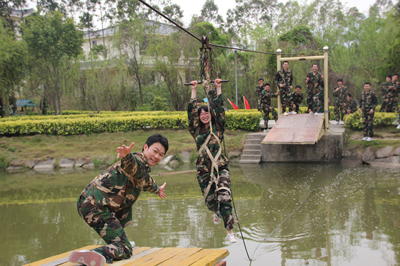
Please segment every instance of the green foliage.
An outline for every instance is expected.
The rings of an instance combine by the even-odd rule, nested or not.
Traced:
[[[6,156],[0,155],[0,171],[5,171],[9,164],[9,162]]]
[[[302,25],[300,25],[287,32],[284,34],[280,35],[279,40],[280,41],[288,42],[295,45],[307,44],[311,44],[314,40],[313,34],[309,28],[309,27]]]
[[[163,111],[167,110],[168,106],[166,102],[166,99],[159,97],[154,97],[152,104],[151,110],[154,111]]]
[[[196,160],[198,155],[195,149],[193,149],[190,154],[189,157],[189,159],[190,163],[194,163]]]

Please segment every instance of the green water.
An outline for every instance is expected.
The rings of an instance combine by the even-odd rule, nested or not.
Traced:
[[[300,164],[264,164],[260,165],[231,165],[231,174],[233,194],[247,248],[251,257],[257,247],[252,265],[400,265],[400,174],[398,170],[334,165]],[[100,170],[84,172],[55,172],[47,174],[22,173],[18,174],[0,174],[0,243],[0,265],[21,265],[91,244],[102,244],[102,240],[77,214],[75,200],[86,185]],[[227,244],[224,240],[226,232],[222,225],[214,225],[211,214],[206,208],[200,195],[200,190],[193,174],[155,177],[159,184],[166,182],[167,199],[163,201],[156,198],[154,194],[142,193],[141,198],[134,206],[134,224],[126,230],[130,240],[134,240],[137,246],[164,247],[176,247],[228,248],[230,254],[227,259],[228,265],[250,265],[241,240],[234,244]],[[302,207],[266,241],[258,246],[270,233],[296,209],[323,180],[322,184]],[[156,167],[152,174],[167,171]],[[238,239],[240,235],[237,226],[234,231]],[[188,170],[187,166],[177,170]]]

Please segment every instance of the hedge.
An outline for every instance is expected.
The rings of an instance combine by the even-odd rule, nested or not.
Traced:
[[[386,113],[376,112],[374,116],[374,126],[378,127],[381,126],[389,126],[393,124],[398,118],[398,114],[396,113]],[[344,118],[345,126],[349,128],[358,130],[363,128],[362,117],[362,113],[356,112],[355,113],[347,115],[346,114]]]
[[[118,113],[104,116],[82,117],[80,116],[63,120],[63,116],[52,119],[37,119],[37,117],[32,117],[35,119],[22,119],[14,121],[10,121],[0,122],[0,134],[7,135],[39,134],[62,135],[74,135],[107,132],[129,131],[137,129],[182,129],[188,127],[188,121],[186,112],[169,112],[168,115],[151,115],[148,111],[148,115],[134,115],[118,116]],[[230,130],[241,129],[251,131],[256,131],[259,127],[258,125],[262,114],[258,112],[240,112],[230,111],[226,113],[227,122],[226,127]]]

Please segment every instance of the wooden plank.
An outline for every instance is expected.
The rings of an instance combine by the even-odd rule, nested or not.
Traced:
[[[323,124],[324,118],[322,114],[317,116],[308,114],[300,114],[298,115],[290,115],[288,116],[280,115],[278,120],[274,126],[271,130],[266,136],[262,142],[262,144],[287,144],[304,145],[315,144],[322,136],[324,132],[323,130]]]
[[[214,251],[210,254],[209,254],[191,265],[192,266],[213,266],[215,265],[229,255],[229,253],[227,249],[220,249],[216,250],[212,250]]]
[[[124,266],[147,265],[145,266],[156,265],[166,260],[171,257],[170,254],[174,254],[172,255],[174,256],[184,251],[184,248],[175,248],[169,247],[171,248],[165,248],[158,251],[152,253],[148,255],[135,260],[124,264]]]
[[[226,266],[226,264],[227,266],[226,261],[222,261],[215,266]]]
[[[60,259],[67,258],[69,254],[71,251],[84,250],[90,250],[98,247],[102,245],[90,245],[85,247],[84,247],[66,252],[61,254],[57,255],[44,259],[24,265],[25,266],[40,266],[44,264],[52,262]]]
[[[212,253],[215,250],[208,249],[204,249],[200,251],[181,261],[176,264],[178,266],[185,266],[190,265],[201,259],[206,256]]]
[[[174,257],[160,264],[159,266],[174,266],[180,262],[180,261],[184,260],[194,254],[202,250],[202,248],[186,248],[185,251]]]

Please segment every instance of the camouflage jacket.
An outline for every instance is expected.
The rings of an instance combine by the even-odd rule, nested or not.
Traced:
[[[353,113],[357,111],[357,104],[356,100],[352,99],[351,98],[350,102],[346,99],[344,103],[347,105],[344,106],[344,110],[346,114],[348,109],[349,110],[350,108],[350,113]]]
[[[361,95],[360,106],[361,109],[366,110],[375,109],[378,103],[378,100],[375,93],[371,90],[370,91],[368,94],[366,91],[363,91]]]
[[[264,85],[262,86],[257,86],[256,89],[257,96],[258,110],[259,112],[261,109],[261,101],[263,94],[262,96],[262,92],[264,89]]]
[[[294,92],[292,92],[289,96],[289,100],[292,105],[295,104],[297,106],[299,106],[302,102],[304,97],[302,91],[300,94],[296,94],[295,90]]]
[[[264,105],[271,105],[271,98],[279,96],[275,93],[270,92],[272,91],[267,91],[264,89],[263,91],[262,89],[262,94],[260,102],[261,102],[261,107],[263,108]]]
[[[192,136],[195,140],[198,152],[201,147],[210,133],[210,128],[205,128],[198,115],[198,111],[197,102],[196,98],[192,98],[189,103],[187,113],[188,113],[189,127],[189,131]],[[218,138],[222,143],[225,126],[225,110],[223,104],[222,94],[217,96],[210,107],[215,114],[211,114],[215,117],[215,123],[212,128],[213,132]],[[197,157],[196,166],[197,171],[210,172],[211,170],[211,161],[208,156],[204,149]],[[207,145],[214,158],[221,147],[220,146],[214,136],[211,136],[210,140]],[[228,166],[228,159],[221,153],[220,157],[217,159],[219,168],[223,168]]]
[[[399,82],[394,83],[391,81],[390,80],[387,84],[388,89],[388,93],[387,94],[388,98],[397,98],[400,91],[400,87]],[[391,87],[391,86],[395,88],[390,89],[389,87]]]
[[[282,84],[286,85],[283,88],[289,89],[290,86],[292,86],[293,78],[293,73],[289,68],[288,71],[284,71],[284,69],[280,69],[276,74],[275,78],[275,82],[278,86],[280,90],[281,87],[278,85]]]
[[[387,83],[383,83],[381,87],[382,95],[384,98],[387,97],[389,85],[390,82],[385,82]]]
[[[142,153],[131,153],[105,170],[96,177],[89,184],[83,191],[81,196],[87,200],[93,205],[104,211],[105,210],[109,210],[112,212],[119,212],[119,216],[132,218],[132,206],[136,201],[142,191],[148,191],[157,194],[159,191],[159,187],[149,174],[150,170],[151,170],[146,159]]]
[[[307,94],[311,93],[314,94],[323,91],[324,83],[322,76],[318,71],[314,76],[313,72],[311,72],[307,74],[307,77],[309,77],[309,80],[307,84]]]
[[[336,97],[335,102],[335,104],[340,105],[341,105],[347,101],[347,87],[343,86],[341,88],[337,87],[335,87],[333,92],[333,96]],[[337,92],[336,89],[339,88],[339,89]]]

